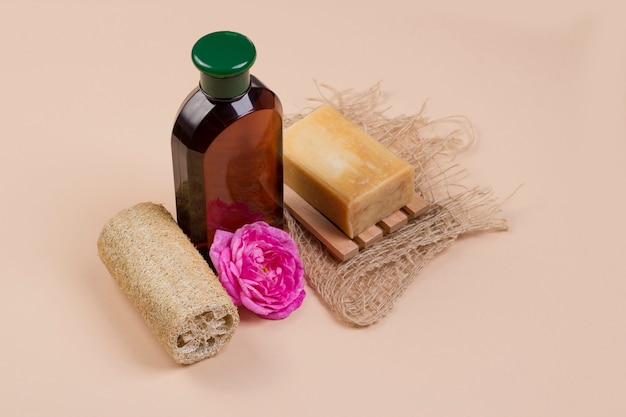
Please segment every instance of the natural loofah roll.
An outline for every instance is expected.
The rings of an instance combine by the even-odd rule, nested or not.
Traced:
[[[231,338],[239,323],[237,309],[211,269],[176,223],[170,213],[161,205],[150,203],[140,203],[117,214],[106,223],[97,242],[99,256],[113,278],[144,318],[148,325],[176,362],[183,364],[190,364],[215,355]]]

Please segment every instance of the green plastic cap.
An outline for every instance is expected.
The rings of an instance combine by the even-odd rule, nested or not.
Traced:
[[[200,86],[205,93],[211,97],[222,99],[234,98],[244,93],[250,85],[250,75],[249,70],[256,58],[256,50],[252,42],[244,35],[229,31],[220,31],[205,35],[196,42],[192,50],[192,60],[194,64],[200,71]]]

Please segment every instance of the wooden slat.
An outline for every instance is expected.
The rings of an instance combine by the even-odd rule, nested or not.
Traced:
[[[402,211],[397,211],[381,220],[378,224],[382,228],[384,233],[387,234],[395,232],[408,223],[408,215]]]
[[[408,215],[409,219],[413,219],[425,213],[429,209],[430,205],[427,201],[422,198],[419,194],[415,193],[411,202],[401,209]]]
[[[351,240],[325,217],[321,214],[294,191],[285,184],[284,187],[284,202],[287,207],[295,218],[308,230],[339,260],[344,261],[357,254],[359,250],[358,244]]]
[[[360,234],[353,239],[358,244],[361,249],[364,249],[372,246],[380,240],[382,239],[383,235],[383,230],[377,226],[373,225]]]

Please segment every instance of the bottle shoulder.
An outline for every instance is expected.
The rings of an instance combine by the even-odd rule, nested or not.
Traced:
[[[257,79],[251,76],[251,84],[249,89],[242,95],[232,100],[215,100],[210,98],[198,87],[194,88],[184,101],[178,112],[172,132],[172,139],[177,139],[190,148],[198,151],[204,152],[212,140],[226,128],[240,119],[254,112],[261,110],[272,110],[282,117],[282,106],[278,96]]]

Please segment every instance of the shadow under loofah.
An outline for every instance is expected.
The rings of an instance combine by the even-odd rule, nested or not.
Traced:
[[[289,231],[298,245],[309,283],[321,297],[328,307],[342,322],[359,327],[371,325],[386,316],[399,298],[428,262],[462,235],[471,233],[507,230],[506,220],[498,216],[501,205],[488,187],[467,187],[462,184],[468,173],[454,161],[454,156],[468,147],[473,140],[471,126],[465,117],[456,116],[430,121],[421,112],[411,116],[388,117],[379,108],[381,104],[381,91],[378,84],[363,92],[339,91],[323,86],[331,95],[312,100],[319,103],[330,104],[350,120],[415,167],[416,191],[432,204],[430,210],[415,221],[344,262],[337,261],[313,235],[304,228],[285,210],[286,219]],[[307,114],[285,115],[286,128]]]

